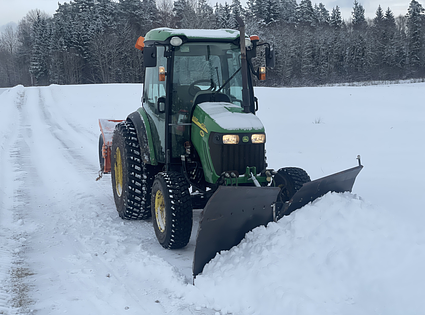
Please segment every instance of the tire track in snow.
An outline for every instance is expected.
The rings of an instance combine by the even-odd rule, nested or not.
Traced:
[[[23,115],[25,121],[30,127],[24,140],[30,144],[31,159],[33,167],[33,178],[37,178],[38,193],[44,193],[43,197],[37,194],[37,190],[33,189],[34,198],[32,208],[38,207],[31,216],[31,221],[40,222],[40,226],[31,237],[30,260],[37,274],[33,277],[36,284],[36,291],[32,294],[37,302],[34,309],[46,309],[42,305],[47,303],[53,314],[74,308],[82,310],[88,309],[97,314],[107,313],[111,308],[119,312],[127,309],[127,314],[134,314],[135,311],[156,314],[165,314],[163,306],[139,295],[144,289],[127,284],[121,277],[121,264],[115,261],[116,256],[104,255],[110,248],[114,254],[117,249],[115,245],[127,237],[115,228],[122,225],[119,218],[111,219],[107,213],[98,219],[95,213],[101,211],[97,193],[104,194],[104,190],[95,191],[95,176],[86,179],[81,172],[93,172],[93,166],[84,160],[84,156],[73,152],[75,146],[72,141],[77,137],[75,132],[64,134],[71,129],[60,123],[62,119],[51,112],[40,88],[30,90]],[[42,300],[47,295],[56,295],[60,292],[59,299],[47,302]],[[112,305],[109,300],[125,300],[126,304]],[[119,287],[120,291],[116,299],[114,287]],[[81,288],[78,292],[74,292],[75,287]],[[63,174],[58,174],[58,170],[63,170]],[[84,298],[90,296],[90,301]],[[123,275],[124,280],[128,277]]]
[[[66,154],[63,154],[70,164],[71,164],[76,168],[83,171],[85,173],[90,173],[95,172],[96,174],[98,170],[93,168],[93,165],[85,158],[87,154],[81,151],[81,147],[72,139],[78,139],[81,132],[76,126],[68,122],[63,116],[54,118],[49,105],[53,105],[54,100],[51,94],[51,90],[48,88],[38,88],[39,98],[38,106],[44,123],[48,126],[52,136],[61,144]],[[66,133],[70,131],[72,135]]]
[[[14,314],[27,312],[32,302],[28,295],[30,288],[28,277],[33,274],[25,262],[25,258],[27,234],[25,230],[24,215],[24,211],[29,207],[28,175],[27,171],[28,163],[28,149],[23,139],[22,130],[22,111],[25,101],[25,90],[17,92],[14,104],[18,110],[18,117],[13,117],[18,124],[15,129],[10,130],[9,139],[5,149],[10,153],[6,157],[3,150],[2,162],[3,170],[7,170],[5,183],[2,183],[1,188],[5,195],[2,201],[3,211],[3,222],[0,232],[0,239],[4,240],[0,243],[0,263],[2,267],[0,270],[0,314]],[[5,169],[4,164],[8,164]]]

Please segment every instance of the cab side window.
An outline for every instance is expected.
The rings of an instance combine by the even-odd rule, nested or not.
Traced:
[[[158,67],[147,67],[145,74],[145,79],[144,92],[144,100],[154,114],[158,115],[158,108],[157,110],[158,99],[162,97],[166,98],[166,81],[159,81],[159,74]],[[164,47],[158,46],[157,49],[157,54],[158,58],[157,63],[158,66],[162,66],[166,68],[167,64],[167,60],[164,56]]]

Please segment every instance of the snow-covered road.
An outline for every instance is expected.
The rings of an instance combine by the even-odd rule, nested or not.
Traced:
[[[238,246],[214,259],[192,285],[191,266],[199,212],[195,210],[195,223],[191,241],[184,250],[166,251],[158,244],[150,221],[122,221],[115,210],[109,175],[96,182],[98,167],[97,154],[98,118],[124,118],[139,106],[141,85],[56,86],[33,88],[18,87],[0,90],[0,170],[0,314],[227,314],[421,314],[425,312],[423,296],[425,289],[425,233],[422,228],[424,196],[424,161],[425,110],[420,102],[425,84],[404,84],[391,86],[294,89],[257,89],[260,105],[259,115],[265,124],[268,137],[267,150],[271,167],[294,166],[306,167],[313,179],[355,165],[356,154],[362,154],[365,166],[356,183],[352,194],[330,194],[277,223],[256,229]]]
[[[193,252],[193,244],[175,255],[165,255],[171,259],[172,265],[161,259],[157,252],[161,247],[156,241],[150,222],[130,222],[120,220],[115,214],[109,179],[95,182],[98,167],[96,149],[93,145],[93,138],[98,136],[96,119],[85,125],[88,118],[82,107],[73,107],[73,102],[60,100],[64,96],[57,92],[59,88],[27,88],[17,87],[7,96],[9,101],[1,104],[9,107],[8,126],[2,129],[2,169],[8,171],[2,173],[1,219],[2,224],[1,235],[8,243],[2,250],[13,251],[3,255],[5,268],[2,276],[6,281],[8,268],[13,276],[8,286],[3,287],[4,298],[1,307],[11,300],[14,307],[35,308],[54,315],[70,310],[91,310],[87,313],[105,314],[110,313],[118,314],[125,309],[130,314],[143,310],[148,314],[161,314],[175,310],[164,288],[175,279],[182,287],[191,281],[191,255],[184,254]],[[137,277],[138,270],[142,270],[143,276]],[[173,268],[181,266],[182,270]]]

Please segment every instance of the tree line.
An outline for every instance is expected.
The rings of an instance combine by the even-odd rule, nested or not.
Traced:
[[[59,5],[53,17],[37,10],[31,11],[20,21],[17,29],[8,26],[0,35],[0,88],[20,84],[27,85],[110,83],[124,83],[143,82],[143,55],[134,48],[135,40],[154,27],[191,28],[237,28],[236,16],[242,16],[246,22],[247,34],[256,34],[273,45],[276,55],[276,66],[268,72],[267,86],[299,86],[371,80],[392,80],[425,77],[425,10],[419,2],[411,0],[406,15],[395,17],[390,8],[383,9],[379,6],[373,19],[366,19],[363,6],[354,0],[351,19],[343,20],[338,5],[329,11],[322,3],[312,5],[311,0],[301,0],[299,4],[294,0],[248,0],[245,7],[237,0],[212,7],[204,0],[129,0],[76,0]]]

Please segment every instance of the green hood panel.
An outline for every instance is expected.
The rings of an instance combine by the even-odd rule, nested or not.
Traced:
[[[204,172],[205,180],[210,183],[216,183],[220,175],[215,172],[210,150],[209,141],[211,133],[237,134],[258,133],[265,133],[264,127],[259,118],[251,113],[245,113],[241,107],[230,103],[216,102],[205,102],[196,106],[193,113],[192,120],[191,139],[194,146],[200,157]]]
[[[257,132],[261,133],[265,132],[264,126],[258,117],[251,113],[245,113],[241,107],[230,103],[216,102],[206,102],[200,104],[195,108],[192,120],[195,125],[201,126],[207,129],[203,131],[209,133],[210,131],[224,133],[228,132],[235,133]]]

